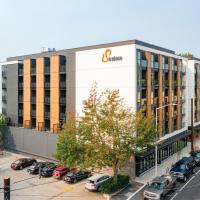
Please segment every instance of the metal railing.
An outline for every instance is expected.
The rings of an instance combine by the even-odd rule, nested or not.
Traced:
[[[61,81],[60,83],[60,87],[61,89],[65,89],[66,87],[66,81]]]
[[[45,104],[50,104],[50,97],[45,97],[44,100]]]
[[[5,95],[2,96],[2,101],[7,101],[7,96]]]
[[[23,89],[23,83],[19,83],[18,86],[19,89]]]
[[[48,118],[49,120],[50,116],[50,112],[45,112],[44,115],[45,113],[45,118]]]
[[[23,97],[24,96],[20,95],[18,97],[18,102],[23,102]]]
[[[6,83],[2,83],[2,89],[6,89],[7,88],[7,84]]]
[[[66,98],[64,97],[60,97],[60,104],[66,104]]]
[[[50,82],[45,82],[44,87],[45,85],[45,89],[49,89],[50,87]]]
[[[45,67],[44,72],[46,74],[50,74],[50,65],[49,67]]]
[[[60,69],[59,67],[60,70],[60,73],[66,73],[66,65],[60,65]]]

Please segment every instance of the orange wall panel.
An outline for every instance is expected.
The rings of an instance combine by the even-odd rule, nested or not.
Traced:
[[[28,121],[30,122],[31,118],[30,111],[31,113],[30,100],[30,94],[31,96],[30,91],[31,93],[30,88],[31,90],[30,86],[31,82],[30,84],[31,78],[30,79],[31,64],[31,60],[30,59],[24,60],[24,75],[23,73],[24,77],[23,90],[23,113],[24,127],[26,128],[30,128],[26,126],[28,126],[27,120]]]
[[[38,130],[38,123],[44,122],[44,58],[38,58],[36,61],[36,126]]]
[[[55,130],[55,126],[56,128],[58,123],[59,125],[59,73],[60,57],[58,56],[52,56],[51,58],[50,75],[50,127],[52,132],[58,132]]]

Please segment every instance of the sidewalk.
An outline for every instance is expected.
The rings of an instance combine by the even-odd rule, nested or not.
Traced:
[[[158,171],[157,175],[160,176],[168,172],[173,164],[177,162],[178,158],[178,157],[177,153],[176,153],[164,161],[159,165],[158,166]],[[135,180],[137,182],[145,184],[148,182],[150,182],[155,176],[155,168],[152,168],[152,169],[139,177],[136,177]],[[191,155],[189,154],[191,150],[191,144],[192,143],[188,142],[188,146],[183,149],[181,153],[180,158],[181,159],[183,157]],[[200,140],[196,140],[195,145],[195,146],[200,148]]]

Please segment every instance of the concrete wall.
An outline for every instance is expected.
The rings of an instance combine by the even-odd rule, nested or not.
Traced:
[[[16,124],[18,124],[18,65],[17,63],[15,64],[8,64],[7,67],[7,106],[7,116],[10,117],[12,122]]]
[[[21,128],[15,127],[8,127],[5,132],[5,147],[12,150],[15,150],[28,153],[30,154],[37,155],[42,157],[51,159],[52,158],[52,153],[54,153],[56,149],[57,137],[59,135],[45,132],[41,132],[34,130]]]

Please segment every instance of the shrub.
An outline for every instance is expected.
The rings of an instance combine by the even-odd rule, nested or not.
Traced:
[[[119,175],[118,176],[117,181],[114,181],[113,178],[108,180],[109,181],[105,181],[102,185],[101,184],[100,191],[105,194],[110,194],[115,192],[120,189],[121,189],[129,184],[129,180],[130,178],[129,176]]]

